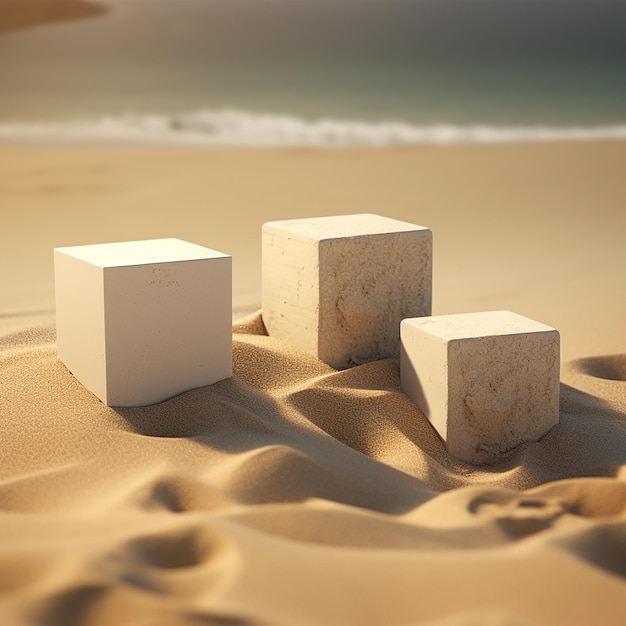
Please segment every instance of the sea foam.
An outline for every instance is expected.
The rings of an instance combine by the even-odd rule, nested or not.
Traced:
[[[289,115],[267,115],[235,110],[202,110],[179,115],[146,115],[130,114],[64,121],[0,123],[0,141],[122,142],[219,146],[376,146],[430,144],[453,144],[592,140],[597,139],[626,139],[626,124],[591,127],[561,127],[537,126],[501,127],[485,125],[467,125],[437,124],[420,126],[398,121],[365,122],[324,119],[309,121]]]

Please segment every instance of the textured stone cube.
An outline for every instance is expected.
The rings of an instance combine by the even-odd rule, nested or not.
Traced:
[[[232,295],[231,256],[177,239],[152,240],[56,248],[54,252],[57,341],[58,355],[76,378],[106,404],[112,406],[140,406],[156,403],[195,387],[211,384],[232,375]]]
[[[559,421],[560,341],[559,334],[555,329],[509,311],[487,312],[405,319],[401,325],[401,383],[405,393],[417,403],[444,440],[450,454],[476,465],[496,462],[501,455],[519,444],[538,440]]]
[[[264,322],[269,333],[313,354],[337,370],[369,361],[400,355],[399,325],[402,318],[429,315],[431,310],[432,258],[432,234],[428,228],[372,214],[358,214],[271,222],[263,226],[263,263],[262,312]]]

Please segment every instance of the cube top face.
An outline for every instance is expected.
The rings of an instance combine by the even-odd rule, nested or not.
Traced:
[[[55,248],[55,252],[65,254],[95,266],[103,268],[135,266],[165,263],[222,258],[229,258],[226,254],[195,244],[174,238],[98,244],[79,246]]]
[[[281,231],[287,231],[293,238],[315,242],[326,240],[406,232],[413,232],[423,230],[429,232],[429,228],[374,214],[354,214],[350,215],[331,216],[271,222],[264,224],[263,228],[264,232]]]
[[[446,315],[406,319],[401,322],[404,326],[414,328],[439,338],[444,341],[475,339],[496,336],[514,335],[526,333],[557,332],[554,328],[510,311],[489,311],[473,313]]]

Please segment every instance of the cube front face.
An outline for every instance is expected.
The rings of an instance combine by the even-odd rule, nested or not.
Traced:
[[[451,341],[448,346],[449,376],[449,397],[447,443],[450,453],[469,462],[480,464],[494,462],[504,453],[521,443],[536,441],[559,421],[560,348],[558,331],[539,332]]]
[[[413,231],[324,240],[319,245],[320,267],[320,289],[318,353],[320,359],[339,369],[374,360],[399,356],[400,344],[400,323],[403,318],[430,315],[431,305],[432,263],[430,230]]]
[[[490,312],[483,314],[473,314],[406,320],[402,329],[403,354],[401,364],[401,377],[403,389],[422,409],[445,441],[449,452],[460,459],[476,464],[494,463],[507,451],[522,443],[536,441],[559,421],[560,339],[556,330],[509,312]],[[494,334],[488,335],[484,331],[490,328]]]
[[[232,274],[230,257],[214,251],[201,248],[178,240],[155,240],[145,253],[147,241],[59,249],[55,250],[55,270],[57,310],[57,340],[59,356],[77,379],[109,406],[143,406],[156,403],[193,388],[214,383],[232,375]],[[161,251],[168,262],[115,265],[116,251],[119,259],[137,259],[135,253],[144,258],[158,258]],[[189,251],[192,260],[174,260]],[[173,260],[172,249],[178,255]]]
[[[140,406],[159,402],[190,389],[210,384],[232,375],[232,331],[231,258],[210,259],[105,269],[104,288],[106,307],[105,324],[107,379],[107,404],[114,406]]]
[[[336,369],[341,369],[378,359],[398,356],[400,348],[399,329],[401,318],[430,315],[432,283],[432,233],[426,228],[372,215],[352,215],[269,223],[264,226],[263,245],[263,318],[269,333],[310,352]]]

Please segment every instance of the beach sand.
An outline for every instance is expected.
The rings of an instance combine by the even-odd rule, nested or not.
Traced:
[[[626,318],[624,234],[626,230],[626,142],[365,149],[279,149],[233,150],[97,146],[4,146],[0,151],[1,244],[0,249],[0,612],[2,624],[91,625],[372,625],[485,626],[623,624],[626,611]],[[398,362],[386,359],[339,372],[265,334],[260,315],[260,229],[266,220],[361,212],[378,213],[430,227],[434,235],[434,314],[508,308],[555,327],[562,333],[561,422],[539,442],[518,447],[494,467],[472,467],[450,456],[422,413],[399,389]],[[52,247],[171,236],[185,239],[234,255],[234,377],[148,408],[107,408],[73,378],[55,355]]]
[[[56,22],[93,17],[104,13],[109,10],[102,5],[86,0],[0,0],[0,33],[12,31]]]

